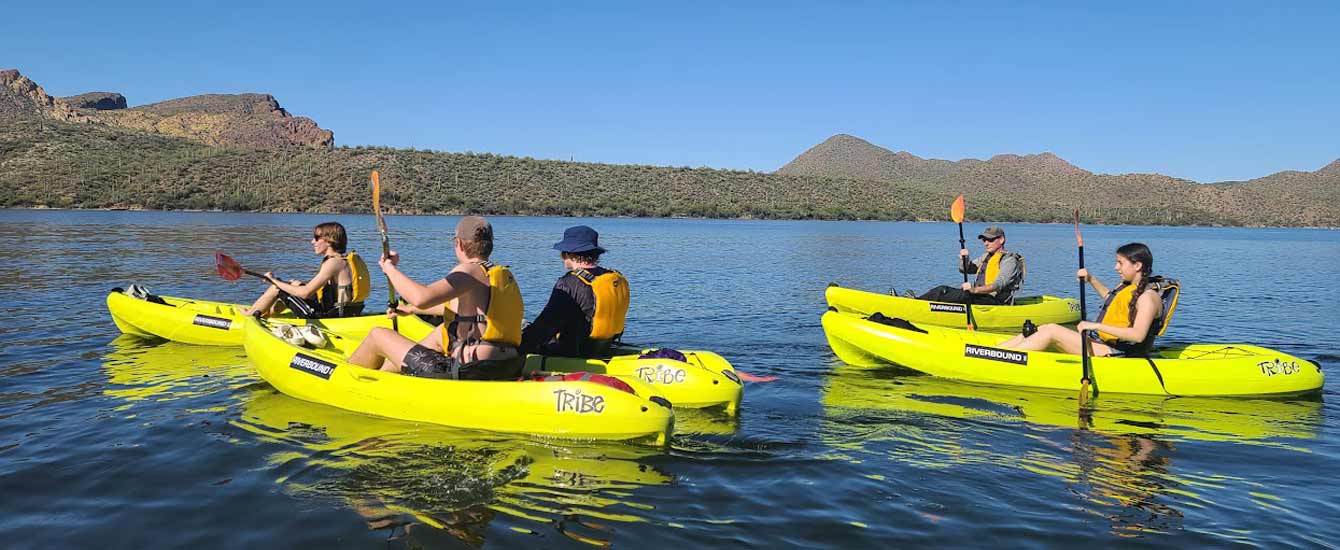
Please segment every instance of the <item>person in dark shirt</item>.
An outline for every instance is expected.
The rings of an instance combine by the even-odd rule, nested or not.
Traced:
[[[587,225],[566,228],[562,239],[552,247],[559,252],[567,272],[556,282],[546,306],[535,320],[523,330],[521,349],[524,353],[574,357],[598,357],[608,354],[612,343],[622,334],[629,301],[628,281],[618,272],[598,265],[600,256],[607,251],[598,245],[598,233]]]

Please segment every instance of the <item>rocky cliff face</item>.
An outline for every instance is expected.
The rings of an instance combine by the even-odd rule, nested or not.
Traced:
[[[102,118],[115,125],[184,138],[213,145],[226,145],[269,148],[297,145],[327,147],[334,143],[333,132],[321,128],[310,118],[293,116],[281,107],[274,97],[266,94],[210,94],[183,98],[123,110],[99,112]]]
[[[31,119],[43,118],[65,122],[81,123],[97,121],[96,118],[79,112],[63,101],[48,95],[40,86],[17,71],[18,70],[0,70],[0,120]]]
[[[91,92],[74,96],[64,97],[60,99],[74,108],[79,109],[102,110],[114,110],[127,108],[127,102],[124,96],[118,93],[108,92]]]
[[[211,145],[263,148],[276,148],[297,145],[327,147],[334,143],[333,132],[321,128],[311,118],[291,116],[272,96],[265,94],[205,95],[182,98],[126,109],[126,99],[120,94],[108,92],[92,92],[62,99],[49,96],[41,87],[16,70],[0,70],[0,121],[27,119],[46,119],[76,123],[101,123],[187,139]]]

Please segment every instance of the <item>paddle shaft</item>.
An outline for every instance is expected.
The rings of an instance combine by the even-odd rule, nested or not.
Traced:
[[[398,301],[396,297],[396,291],[389,275],[386,278],[388,286],[388,310],[395,310]],[[381,228],[383,255],[389,257],[390,248],[389,241],[385,228]],[[398,333],[398,315],[392,317],[393,329]],[[380,213],[377,214],[380,218]]]
[[[1094,395],[1096,396],[1098,391],[1096,383],[1093,383],[1090,344],[1087,331],[1080,331],[1081,343],[1081,361],[1082,365],[1081,386],[1081,398],[1086,387],[1092,385]],[[1079,294],[1081,321],[1087,320],[1086,291],[1087,280],[1079,279]],[[1079,240],[1078,247],[1078,262],[1080,270],[1085,268],[1083,243]],[[1076,227],[1078,235],[1078,221]]]
[[[381,239],[383,258],[389,258],[390,252],[388,230],[380,209],[380,180],[378,171],[373,170],[371,176],[373,191],[372,196],[375,216]],[[388,286],[388,312],[394,312],[398,302],[393,282],[388,274],[386,278]],[[393,330],[398,332],[398,315],[392,315]]]
[[[969,290],[965,310],[968,330],[975,330],[975,324],[971,310],[972,294]],[[961,257],[961,270],[963,274],[963,282],[968,283],[968,272],[969,258],[965,255]],[[959,239],[961,251],[966,251],[966,244],[962,222],[958,222]]]

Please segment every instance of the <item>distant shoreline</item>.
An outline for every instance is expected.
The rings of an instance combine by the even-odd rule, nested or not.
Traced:
[[[389,215],[418,217],[479,215],[494,217],[596,219],[696,220],[745,221],[843,222],[916,223],[954,223],[949,220],[922,219],[910,220],[866,219],[842,219],[727,217],[655,216],[593,216],[460,212],[424,213],[383,213]],[[161,213],[253,214],[328,216],[355,215],[360,216],[372,216],[372,212],[288,212],[255,210],[247,211],[212,209],[178,209],[124,208],[74,208],[38,206],[34,207],[3,207],[0,211],[136,212]],[[1337,226],[1288,226],[1209,224],[1133,224],[1086,222],[1081,219],[1081,224],[1087,226],[1209,228],[1278,229],[1339,230]],[[1070,225],[1070,222],[1036,221],[1001,221],[968,219],[965,224],[989,224]]]

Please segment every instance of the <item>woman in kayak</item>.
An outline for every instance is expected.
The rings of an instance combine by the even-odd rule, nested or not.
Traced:
[[[1114,267],[1122,282],[1114,289],[1109,289],[1084,269],[1077,271],[1078,278],[1091,284],[1104,301],[1097,322],[1081,321],[1076,325],[1079,332],[1057,324],[1047,324],[1040,327],[1031,335],[1018,335],[1002,343],[1001,347],[1024,350],[1042,351],[1054,347],[1066,353],[1081,354],[1081,332],[1088,334],[1092,340],[1091,347],[1093,356],[1145,356],[1152,350],[1154,339],[1160,328],[1158,324],[1163,313],[1162,299],[1158,290],[1150,287],[1153,259],[1149,247],[1140,243],[1129,243],[1117,249]]]
[[[436,378],[487,380],[517,379],[525,360],[516,347],[520,343],[523,306],[519,290],[511,273],[506,267],[488,262],[493,246],[493,229],[483,217],[467,216],[457,224],[454,249],[458,263],[445,277],[427,285],[416,282],[398,269],[399,256],[393,251],[381,260],[381,267],[396,290],[412,307],[398,309],[397,313],[409,311],[443,313],[448,316],[444,324],[417,342],[387,328],[374,328],[351,355],[348,362],[365,367],[403,374]]]
[[[310,316],[315,318],[353,316],[361,314],[368,291],[368,271],[366,265],[356,253],[346,254],[347,236],[345,228],[338,222],[325,222],[314,227],[311,243],[314,254],[323,258],[317,274],[305,284],[298,280],[280,281],[267,271],[263,276],[271,285],[256,301],[252,306],[238,311],[244,316],[277,314],[288,307],[280,298],[280,290],[305,303]],[[294,304],[294,310],[304,304]]]

